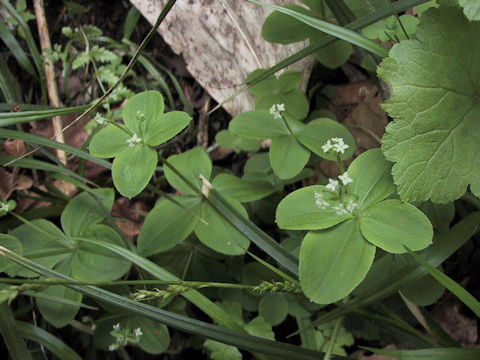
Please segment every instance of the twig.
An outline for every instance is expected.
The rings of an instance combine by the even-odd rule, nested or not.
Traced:
[[[209,119],[208,112],[210,105],[211,100],[210,95],[206,94],[207,98],[206,99],[203,107],[200,112],[198,119],[199,119],[198,127],[197,140],[197,145],[202,147],[207,148],[208,144],[208,127]]]
[[[51,50],[52,48],[45,13],[43,0],[33,0],[34,9],[36,17],[42,54],[44,58],[44,65],[46,77],[47,89],[49,100],[52,106],[57,107],[61,106],[55,75],[55,70],[52,62],[46,55],[46,50]],[[61,143],[65,142],[62,130],[63,124],[60,116],[55,116],[52,120],[54,139]],[[67,157],[64,151],[57,149],[56,152],[59,159],[63,164],[67,165]]]
[[[150,31],[139,46],[136,51],[129,63],[122,74],[115,84],[110,87],[107,92],[106,92],[99,98],[87,109],[71,123],[61,130],[60,133],[62,133],[66,131],[79,121],[86,115],[91,111],[98,107],[113,91],[125,78],[129,72],[132,68],[141,52],[153,36],[160,25],[173,6],[177,0],[169,0],[158,17],[156,22]],[[5,167],[36,152],[40,148],[37,148],[15,159],[14,159],[3,165]],[[54,136],[52,139],[56,138]]]

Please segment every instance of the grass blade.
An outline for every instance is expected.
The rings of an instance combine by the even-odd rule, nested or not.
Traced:
[[[78,354],[62,341],[48,332],[43,329],[22,321],[16,321],[16,325],[20,332],[23,337],[27,339],[38,343],[46,348],[54,355],[59,359],[66,360],[83,360]]]
[[[275,358],[303,360],[316,360],[322,357],[323,353],[302,348],[292,345],[244,334],[227,329],[174,313],[145,304],[136,302],[108,291],[93,286],[77,285],[67,285],[71,288],[93,298],[110,304],[159,322],[171,327],[188,333],[217,341],[246,350],[271,356]],[[29,260],[12,252],[4,247],[0,247],[0,254],[33,271],[43,276],[68,280],[73,281],[70,277],[59,273]],[[339,356],[333,356],[332,360],[351,360],[351,358]]]
[[[0,22],[0,36],[12,54],[18,62],[24,69],[26,71],[31,75],[36,78],[38,78],[38,76],[33,65],[32,64],[16,39],[12,34],[7,28],[4,22]]]
[[[480,349],[466,348],[438,348],[432,349],[410,350],[389,350],[366,347],[362,347],[365,349],[378,354],[396,358],[402,360],[474,360],[478,360],[480,357]]]
[[[6,301],[0,304],[0,332],[3,338],[4,342],[7,347],[10,358],[17,360],[32,360],[31,355],[26,346],[20,333],[20,331],[17,327],[14,317]]]
[[[480,302],[476,299],[466,290],[460,285],[445,274],[431,265],[420,256],[414,252],[407,248],[407,250],[412,257],[419,263],[438,281],[446,288],[451,292],[468,307],[475,313],[477,317],[480,317]]]
[[[325,33],[353,44],[383,58],[388,56],[388,50],[380,44],[354,31],[344,27],[303,14],[285,7],[262,2],[255,0],[248,0],[249,2],[273,9],[279,12],[292,17],[299,21]]]
[[[16,112],[12,112],[0,113],[0,127],[1,127],[35,121],[52,117],[81,112],[88,108],[88,105],[82,105],[84,106],[79,106],[67,108],[62,108],[58,109],[54,108],[46,110],[37,110]]]

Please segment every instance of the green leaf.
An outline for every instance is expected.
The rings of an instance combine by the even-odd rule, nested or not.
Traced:
[[[109,158],[114,157],[125,151],[129,149],[129,145],[126,141],[131,137],[127,132],[122,130],[113,124],[110,124],[104,128],[94,135],[90,142],[89,147],[89,151],[92,155],[103,158]]]
[[[82,242],[77,242],[76,246],[76,250],[72,259],[71,275],[76,279],[87,281],[93,279],[100,281],[108,281],[117,279],[124,275],[129,270],[131,263],[119,257],[110,251],[90,243]],[[84,236],[91,239],[113,244],[119,246],[123,246],[122,238],[111,228],[105,225],[98,224],[89,226]]]
[[[257,200],[265,197],[271,194],[277,190],[273,184],[267,180],[269,178],[259,176],[255,178],[240,178],[231,174],[222,173],[215,177],[212,184],[217,191],[224,196],[242,202],[248,202]]]
[[[88,227],[105,219],[106,216],[104,212],[99,206],[95,199],[88,192],[83,192],[69,201],[61,215],[61,223],[63,231],[69,236],[82,236],[83,233],[87,232]],[[107,213],[111,211],[114,201],[114,193],[113,189],[107,188],[95,189],[91,191],[102,203]]]
[[[352,162],[348,169],[348,174],[354,181],[349,185],[349,190],[357,196],[358,207],[363,210],[383,200],[393,193],[396,189],[391,174],[391,163],[386,161],[380,149],[372,149],[363,153]]]
[[[250,245],[250,240],[247,238],[226,219],[222,216],[209,204],[203,202],[200,214],[201,217],[207,224],[200,221],[195,229],[195,233],[202,243],[203,243],[210,248],[220,253],[230,255],[243,255]],[[248,219],[248,215],[246,211],[240,203],[234,200],[228,200],[231,206],[244,217]]]
[[[283,135],[272,139],[272,141],[269,153],[271,165],[276,175],[281,179],[289,179],[295,176],[301,172],[310,158],[310,151],[300,144],[294,136],[290,135]]]
[[[434,230],[441,232],[448,231],[450,224],[454,219],[455,215],[455,206],[453,202],[445,204],[437,204],[430,202],[424,202],[418,207],[429,219],[433,226]]]
[[[245,328],[250,335],[252,335],[263,338],[274,340],[275,336],[273,331],[271,325],[266,322],[261,316],[258,316],[245,325]]]
[[[280,119],[276,118],[266,110],[256,110],[242,113],[233,118],[229,125],[229,131],[235,134],[253,139],[270,139],[282,135],[289,135],[290,133],[284,122]]]
[[[361,230],[364,237],[370,242],[388,252],[397,253],[402,253],[406,252],[405,246],[415,251],[424,249],[432,243],[433,231],[431,223],[425,215],[413,205],[396,200],[386,200],[371,207],[362,213],[360,220]]]
[[[194,215],[199,213],[201,199],[197,197],[173,196],[173,199],[180,203],[185,209],[167,199],[160,199],[152,210],[148,214],[142,226],[137,242],[139,252],[144,256],[149,256],[169,249],[184,240],[195,228],[200,218]]]
[[[112,175],[114,184],[119,193],[127,198],[131,198],[139,194],[147,185],[155,171],[158,161],[158,156],[156,151],[152,148],[146,145],[136,145],[117,155],[114,160],[112,166]]]
[[[129,99],[123,110],[123,120],[127,127],[141,138],[145,140],[147,136],[153,136],[157,135],[152,131],[159,121],[164,111],[164,103],[163,96],[157,91],[145,91],[140,93],[139,93]]]
[[[211,340],[206,340],[203,345],[210,353],[209,355],[212,360],[242,360],[242,355],[239,350],[235,347]]]
[[[157,146],[167,141],[179,133],[189,124],[192,119],[190,115],[184,112],[178,111],[171,111],[160,116],[152,123],[146,131],[148,131],[145,140],[146,143],[151,146]]]
[[[262,36],[266,41],[275,43],[288,44],[305,40],[317,32],[318,31],[292,17],[274,10],[267,18],[266,18],[262,27]],[[293,4],[290,4],[285,6],[285,7],[307,15],[312,15],[311,11],[301,6]]]
[[[309,107],[309,103],[307,98],[300,90],[294,89],[288,92],[281,92],[277,94],[278,90],[279,89],[275,89],[276,91],[266,96],[258,96],[256,100],[255,109],[258,110],[265,109],[263,110],[268,110],[275,104],[285,104],[285,109],[286,117],[296,119],[304,119],[308,115]]]
[[[340,300],[347,296],[365,277],[373,262],[375,254],[375,247],[367,242],[361,234],[359,221],[349,220],[334,227],[320,231],[309,231],[302,242],[300,253],[300,282],[305,295],[313,301],[322,304],[329,304]]]
[[[378,39],[383,42],[388,41],[392,39],[398,41],[407,39],[408,35],[410,39],[415,32],[419,21],[418,18],[411,15],[403,15],[398,18],[394,16],[387,18],[367,27],[362,30],[363,35],[371,39]],[[406,31],[407,36],[405,34]]]
[[[334,120],[327,118],[320,118],[312,121],[295,133],[298,140],[305,146],[313,152],[323,158],[333,161],[337,160],[336,156],[332,154],[324,152],[321,147],[331,138],[336,137],[343,138],[345,143],[350,147],[340,156],[343,160],[348,159],[352,156],[355,150],[355,140],[349,131],[341,124]]]
[[[212,170],[212,163],[206,151],[201,147],[197,147],[180,154],[171,156],[167,159],[170,164],[188,180],[200,190],[203,183],[199,177],[201,175],[208,179],[210,178]],[[199,196],[192,188],[191,188],[179,177],[172,171],[169,166],[164,166],[164,173],[170,185],[180,191],[186,194]]]
[[[480,356],[480,350],[473,348],[438,348],[414,350],[389,350],[366,347],[364,348],[375,353],[392,357],[402,360],[460,360],[458,359],[467,360],[477,360]]]
[[[51,324],[57,328],[61,328],[67,325],[76,315],[80,307],[79,305],[75,305],[56,302],[47,298],[37,297],[36,302],[40,312],[45,319]],[[62,285],[53,285],[39,292],[39,294],[46,295],[50,297],[56,297],[77,302],[82,301],[82,294]]]
[[[328,190],[323,186],[315,185],[302,188],[291,193],[284,198],[279,204],[276,211],[276,222],[280,229],[299,230],[318,230],[328,228],[340,223],[352,217],[351,214],[338,216],[331,206],[323,210],[315,203],[316,197],[315,193],[322,193]]]
[[[480,19],[480,3],[477,2],[479,1],[473,0],[459,0],[459,3],[462,8],[463,6],[463,11],[465,16],[471,21],[479,21]]]
[[[281,324],[286,318],[288,314],[288,303],[284,295],[280,293],[271,293],[263,296],[259,304],[258,312],[261,317],[268,323],[273,326]]]
[[[236,152],[244,151],[251,152],[255,152],[259,150],[260,146],[258,141],[240,136],[235,134],[228,130],[222,130],[216,134],[215,141],[216,139],[217,144],[223,147],[228,149],[232,149]]]
[[[406,298],[415,304],[419,306],[428,306],[433,304],[437,302],[445,292],[445,287],[442,285],[429,274],[418,281],[403,287],[400,291]]]
[[[354,49],[351,44],[343,40],[339,40],[323,48],[318,50],[314,53],[315,59],[325,66],[331,69],[335,69],[345,64],[350,57],[354,51]],[[322,33],[321,36],[312,36],[310,41],[314,42],[324,37]]]
[[[69,250],[59,241],[66,238],[62,231],[49,221],[42,219],[33,220],[28,224],[21,225],[10,232],[10,235],[16,237],[21,243],[23,247],[23,256],[28,257],[35,257],[35,261],[45,266],[52,268],[62,259]],[[12,265],[5,272],[12,277],[18,276],[31,277],[37,275],[16,265]]]
[[[424,14],[417,29],[418,40],[408,40],[394,46],[390,52],[390,57],[382,62],[378,72],[382,79],[391,86],[392,96],[384,105],[385,109],[395,120],[388,125],[384,136],[382,149],[387,159],[395,163],[392,174],[402,201],[423,201],[429,199],[434,202],[445,203],[459,198],[466,190],[469,184],[476,195],[480,195],[480,149],[478,139],[480,135],[480,128],[478,121],[480,106],[476,84],[480,81],[480,73],[476,64],[472,61],[480,55],[480,50],[476,45],[474,38],[480,32],[480,23],[468,21],[457,6],[450,6],[446,3],[438,9],[431,9]]]
[[[480,317],[480,302],[476,299],[466,290],[460,285],[445,274],[433,266],[427,261],[409,249],[408,251],[413,258],[417,261],[438,281],[446,288],[451,292],[460,300],[471,310],[475,313],[477,317]]]
[[[159,323],[147,318],[143,317],[139,317],[132,314],[131,316],[133,319],[132,326],[135,330],[135,328],[141,328],[143,333],[138,344],[141,349],[150,354],[160,354],[165,352],[168,348],[170,344],[170,337],[168,329],[165,325]]]
[[[20,330],[17,325],[12,311],[6,301],[2,303],[0,303],[0,332],[8,351],[6,355],[11,358],[21,360],[32,360],[33,358],[21,336]]]
[[[22,244],[18,239],[13,236],[4,234],[0,234],[0,246],[6,247],[12,251],[21,255],[23,254],[23,248]],[[0,272],[2,272],[13,264],[13,263],[6,258],[2,257],[0,257]]]

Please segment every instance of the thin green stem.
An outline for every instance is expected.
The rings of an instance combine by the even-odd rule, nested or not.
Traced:
[[[336,344],[336,340],[338,336],[340,328],[343,318],[338,318],[335,323],[333,332],[331,337],[330,340],[329,346],[324,356],[324,360],[330,360],[335,344]]]

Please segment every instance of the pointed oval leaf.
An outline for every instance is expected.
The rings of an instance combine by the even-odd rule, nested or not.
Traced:
[[[271,182],[267,181],[268,177],[259,175],[257,178],[247,178],[249,179],[240,178],[231,174],[222,173],[215,177],[212,184],[217,191],[223,196],[243,202],[248,202],[258,200],[271,194],[277,190],[277,189]]]
[[[315,58],[323,65],[331,69],[335,69],[345,64],[352,54],[354,50],[352,45],[344,40],[340,40],[318,50],[314,54]],[[310,42],[312,43],[321,39],[325,35],[319,32],[318,35],[310,36]]]
[[[205,202],[202,204],[201,217],[207,224],[199,222],[195,230],[195,233],[202,243],[214,250],[220,253],[228,255],[244,255],[250,244],[250,240],[248,239],[234,227],[210,205]],[[242,205],[237,201],[230,199],[227,201],[239,212],[246,218],[248,219],[248,214]]]
[[[114,159],[112,167],[112,175],[114,184],[119,193],[127,198],[131,198],[139,194],[147,185],[155,171],[158,161],[158,156],[156,151],[147,145],[136,145],[121,153]]]
[[[262,27],[262,36],[266,41],[275,43],[288,44],[305,40],[314,34],[319,31],[297,20],[290,16],[274,11],[266,18]],[[292,4],[284,6],[286,7],[306,15],[312,15],[310,10],[298,5]]]
[[[23,247],[23,256],[28,257],[34,257],[36,262],[50,268],[52,268],[65,257],[70,250],[60,242],[65,241],[65,234],[55,225],[51,222],[44,219],[38,219],[36,220],[31,220],[29,224],[22,225],[12,230],[9,234],[19,240]],[[16,264],[6,268],[6,273],[12,277],[18,276],[29,277],[37,277],[37,275],[21,266]],[[53,251],[55,254],[51,254]]]
[[[351,133],[341,124],[334,120],[327,118],[320,118],[312,121],[296,133],[296,136],[301,143],[313,152],[321,157],[335,162],[337,159],[336,155],[330,153],[325,153],[321,147],[331,138],[338,137],[343,139],[345,143],[349,146],[341,156],[343,160],[351,158],[355,150],[355,141]]]
[[[302,243],[300,253],[300,282],[305,295],[316,303],[327,304],[339,301],[349,294],[365,277],[373,262],[375,254],[375,247],[366,241],[361,234],[358,221],[350,220],[329,229],[308,232]]]
[[[413,205],[396,200],[386,200],[371,207],[362,213],[360,220],[362,235],[371,243],[379,247],[388,252],[395,253],[403,253],[407,252],[405,246],[414,251],[421,250],[427,247],[432,243],[433,233],[433,229],[431,223],[425,215]]]
[[[160,120],[164,110],[164,100],[162,95],[157,91],[148,90],[137,94],[128,100],[123,110],[123,121],[129,129],[143,139],[147,136],[152,136],[152,130]]]
[[[61,215],[61,223],[63,231],[69,236],[81,236],[87,230],[90,225],[98,223],[105,219],[106,215],[92,195],[86,192],[83,192],[69,201]],[[103,205],[108,213],[112,210],[114,199],[114,192],[112,188],[93,189],[91,192]]]
[[[44,319],[57,328],[61,328],[67,325],[70,321],[74,319],[81,305],[76,305],[57,302],[47,298],[37,297],[36,301],[38,308]],[[82,294],[62,285],[52,285],[39,292],[40,294],[73,301],[77,302],[81,302],[82,298]]]
[[[198,197],[176,196],[171,197],[181,205],[174,203],[167,199],[160,199],[155,206],[153,210],[149,212],[142,226],[137,242],[138,249],[141,254],[146,257],[169,249],[181,242],[194,230],[199,220],[200,206],[201,199]]]
[[[127,141],[130,137],[127,132],[123,131],[116,126],[111,124],[110,124],[93,136],[89,145],[89,152],[96,157],[107,158],[115,157],[116,156],[129,148]]]
[[[315,193],[323,193],[327,189],[323,186],[315,185],[302,188],[291,193],[284,198],[279,204],[276,211],[276,223],[281,229],[298,230],[318,230],[328,228],[344,221],[352,217],[351,214],[338,216],[331,206],[325,209],[321,209],[315,202],[316,198]]]
[[[288,179],[292,178],[301,172],[307,163],[310,157],[310,151],[298,142],[294,136],[288,135],[275,137],[272,141],[269,153],[269,156],[272,168],[277,176],[281,179]]]
[[[210,180],[212,169],[212,163],[206,151],[201,147],[197,147],[180,154],[170,156],[167,160],[174,168],[199,189],[201,189],[202,181],[199,176],[201,175]],[[175,174],[169,166],[165,165],[164,170],[165,175],[170,185],[183,193],[191,195],[199,195],[179,177]]]
[[[258,312],[261,317],[265,319],[266,322],[273,326],[279,325],[284,321],[288,314],[288,303],[284,295],[280,293],[271,293],[263,296],[259,303]]]
[[[359,209],[363,210],[383,200],[396,190],[391,174],[392,163],[387,162],[380,149],[372,149],[363,153],[352,162],[348,169],[348,176],[354,180],[348,185],[351,192],[355,194],[358,198]]]
[[[108,281],[117,279],[124,275],[129,270],[131,263],[112,252],[106,249],[83,241],[77,242],[76,250],[72,259],[71,274],[75,279],[86,281],[93,279],[100,281]],[[94,240],[97,240],[119,246],[124,246],[122,239],[113,229],[105,225],[98,224],[89,227],[84,237]]]
[[[173,137],[182,131],[189,123],[192,119],[190,115],[184,112],[178,111],[173,111],[166,113],[159,116],[149,124],[145,138],[146,143],[151,146],[157,146],[165,142]]]
[[[232,149],[236,152],[245,151],[251,152],[255,152],[259,150],[260,146],[259,141],[252,139],[243,137],[233,133],[228,130],[222,130],[216,134],[215,141],[216,139],[217,144],[223,147],[228,149]]]
[[[242,113],[233,118],[229,125],[229,129],[232,133],[252,139],[270,139],[282,135],[289,135],[290,133],[284,122],[280,119],[276,118],[266,110],[256,110]]]

